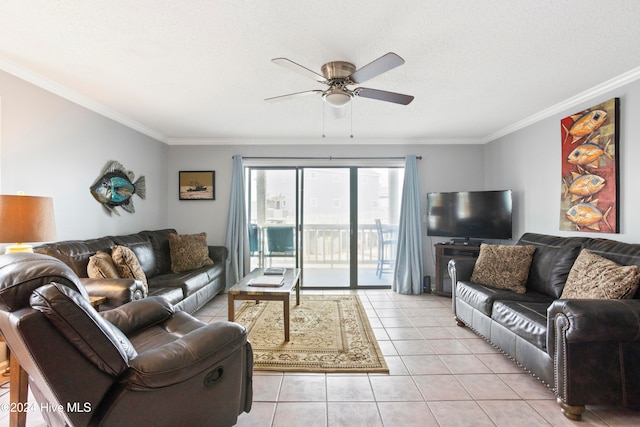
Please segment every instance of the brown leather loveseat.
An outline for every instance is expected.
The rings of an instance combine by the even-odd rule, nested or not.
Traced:
[[[627,270],[623,266],[640,266],[640,246],[606,239],[578,237],[560,237],[526,232],[516,244],[535,247],[526,282],[526,292],[519,293],[506,289],[500,289],[471,281],[476,260],[450,260],[449,271],[454,285],[452,299],[454,314],[459,325],[468,326],[554,390],[563,413],[570,419],[580,419],[586,405],[612,404],[640,409],[640,289],[629,295],[627,299],[584,299],[580,297],[561,298],[565,285],[575,263],[583,250],[619,264],[625,275]],[[573,272],[575,277],[588,277],[584,282],[588,285],[594,275]]]

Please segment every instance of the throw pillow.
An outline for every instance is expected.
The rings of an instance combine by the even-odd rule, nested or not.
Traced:
[[[623,266],[613,261],[595,254],[583,248],[572,267],[560,298],[569,299],[624,299],[633,297],[639,285],[640,279],[640,269],[636,266]]]
[[[148,293],[148,285],[146,276],[136,256],[132,250],[125,246],[116,246],[112,248],[112,258],[117,270],[122,278],[131,278],[141,280]]]
[[[87,274],[89,278],[99,279],[108,278],[121,278],[113,262],[111,255],[102,251],[98,251],[96,254],[90,257],[87,268]]]
[[[528,246],[518,245],[514,246],[506,245],[497,245],[481,244],[480,252],[472,273],[471,280],[473,282],[497,288],[510,290],[521,294],[526,292],[526,284],[533,255],[535,251],[535,246]]]
[[[214,262],[208,256],[208,249],[205,232],[197,234],[187,234],[183,235],[175,234],[169,234],[169,240],[171,264],[171,270],[175,273],[192,270],[209,265],[213,265]]]

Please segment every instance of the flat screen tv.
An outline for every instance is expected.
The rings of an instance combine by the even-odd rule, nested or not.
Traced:
[[[427,193],[427,235],[432,236],[440,236],[458,238],[453,240],[458,243],[462,242],[467,244],[479,242],[470,239],[510,239],[512,235],[512,190],[501,190],[499,191],[440,192]]]

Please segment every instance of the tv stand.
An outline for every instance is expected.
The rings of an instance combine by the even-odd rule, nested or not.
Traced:
[[[451,296],[452,288],[452,281],[448,273],[448,263],[450,259],[471,258],[477,258],[480,250],[480,245],[466,244],[462,244],[440,243],[435,245],[436,253],[435,268],[436,272],[435,283],[435,287],[431,293],[444,296]]]

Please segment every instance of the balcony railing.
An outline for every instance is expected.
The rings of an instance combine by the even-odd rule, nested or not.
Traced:
[[[350,226],[346,224],[304,224],[302,234],[302,254],[305,265],[314,264],[333,265],[348,264],[350,251]],[[357,259],[358,264],[376,264],[378,260],[378,232],[375,224],[359,224],[357,240],[358,244]],[[258,249],[252,252],[252,256],[259,257],[261,261],[263,257],[293,256],[294,254],[269,253],[265,227],[288,227],[293,228],[293,226],[273,225],[266,225],[257,229],[257,241],[253,247]],[[385,259],[393,259],[395,255],[395,247],[386,246],[385,251]],[[392,232],[397,231],[397,226],[384,226]]]

